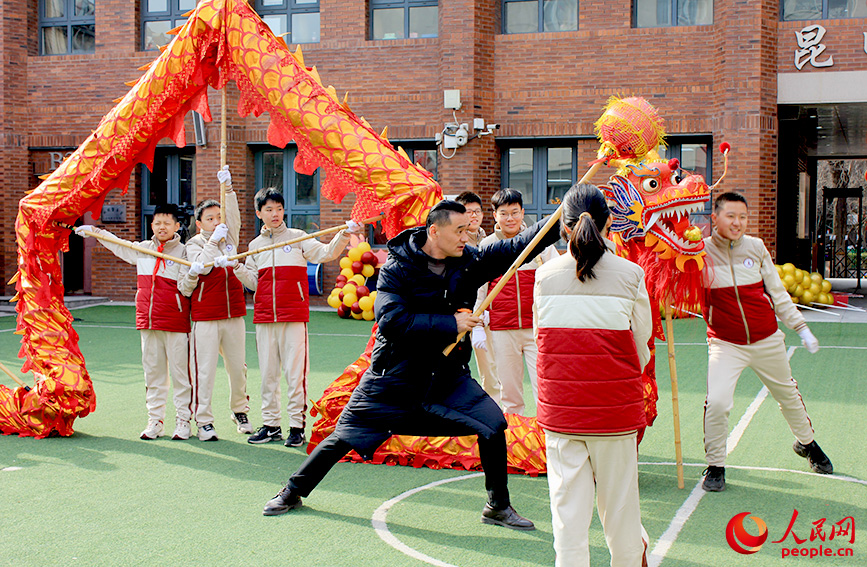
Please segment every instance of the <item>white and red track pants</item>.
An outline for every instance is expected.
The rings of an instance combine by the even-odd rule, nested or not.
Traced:
[[[704,415],[704,430],[706,461],[709,466],[725,466],[726,442],[729,432],[729,414],[733,406],[733,398],[738,379],[745,368],[751,367],[776,401],[795,438],[805,445],[813,441],[813,429],[795,380],[792,376],[782,330],[777,330],[773,335],[749,345],[739,345],[716,338],[708,338],[708,364],[707,393]]]
[[[146,404],[149,420],[164,421],[165,417],[170,378],[173,390],[173,400],[176,410],[176,417],[189,422],[191,415],[191,395],[189,338],[187,333],[152,330],[140,330],[141,336],[142,362],[146,388]]]
[[[256,340],[261,377],[262,410],[263,424],[272,427],[281,426],[281,377],[286,380],[288,398],[287,413],[290,428],[304,428],[307,405],[307,379],[309,367],[307,324],[303,322],[284,322],[256,324]]]
[[[590,567],[589,532],[595,499],[610,554],[612,567],[637,567],[642,565],[642,557],[645,551],[639,501],[636,432],[618,436],[583,436],[562,434],[545,430],[548,479],[557,567]]]
[[[243,316],[227,319],[208,321],[193,321],[191,337],[192,337],[193,367],[195,374],[193,397],[193,406],[196,423],[198,427],[213,423],[212,399],[218,359],[222,355],[225,368],[229,378],[230,394],[230,410],[235,413],[249,413],[249,399],[246,392],[245,335],[245,322]]]
[[[538,352],[533,329],[516,329],[512,330],[491,330],[491,341],[497,374],[501,387],[501,397],[500,404],[504,413],[523,415],[525,407],[523,386],[525,361],[531,384],[534,399],[538,401],[537,386],[537,373],[536,364]]]
[[[501,386],[497,374],[490,328],[485,327],[486,343],[487,350],[473,348],[473,352],[476,360],[478,372],[481,379],[483,389],[497,404],[501,404]]]

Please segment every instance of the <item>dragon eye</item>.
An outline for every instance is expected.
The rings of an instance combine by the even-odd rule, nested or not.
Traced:
[[[654,192],[658,189],[659,185],[657,179],[653,178],[649,178],[642,181],[642,188],[647,192]]]
[[[675,171],[677,172],[673,172],[670,178],[671,183],[675,185],[680,184],[683,180],[683,176],[681,172],[679,171]]]

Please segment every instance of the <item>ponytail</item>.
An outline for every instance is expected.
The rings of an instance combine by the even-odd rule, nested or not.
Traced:
[[[576,273],[580,282],[595,278],[593,269],[605,252],[607,248],[601,232],[604,228],[610,216],[610,211],[603,194],[598,188],[590,184],[576,184],[564,195],[561,233],[565,234],[567,228],[572,229],[569,238],[569,251],[576,261]]]

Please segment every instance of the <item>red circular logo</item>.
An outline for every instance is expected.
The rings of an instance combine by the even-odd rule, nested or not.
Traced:
[[[743,512],[734,516],[728,523],[726,529],[726,539],[731,548],[735,551],[742,554],[751,554],[757,552],[762,546],[768,538],[768,531],[765,522],[760,518],[756,516],[749,517],[759,529],[758,535],[752,535],[745,530],[744,525],[744,520],[751,512]]]

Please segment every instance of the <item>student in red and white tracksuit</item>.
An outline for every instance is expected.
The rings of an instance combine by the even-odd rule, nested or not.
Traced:
[[[488,308],[489,322],[488,326],[491,332],[491,349],[496,366],[501,389],[500,405],[505,413],[523,415],[525,407],[523,389],[525,358],[534,398],[537,399],[536,344],[533,334],[533,288],[536,269],[544,263],[558,257],[559,253],[554,246],[550,246],[537,256],[521,266],[496,297]],[[523,221],[524,212],[521,193],[513,189],[504,189],[494,194],[492,203],[497,221],[494,233],[481,240],[480,249],[499,240],[515,237],[527,228]],[[476,305],[477,310],[488,292],[496,286],[500,277],[480,289]]]
[[[721,491],[725,489],[726,440],[729,433],[728,417],[733,405],[734,392],[741,373],[747,367],[751,367],[777,402],[796,440],[793,448],[797,454],[808,459],[814,472],[829,474],[833,471],[831,462],[815,442],[812,425],[789,364],[783,333],[779,328],[776,317],[799,334],[808,351],[815,354],[820,347],[782,283],[767,249],[760,239],[746,235],[748,212],[746,199],[738,193],[723,193],[716,199],[712,216],[714,231],[711,237],[705,239],[708,263],[705,317],[708,327],[708,371],[704,421],[705,450],[708,467],[702,487],[708,491]]]
[[[603,194],[593,184],[574,185],[564,197],[561,225],[570,242],[570,251],[537,269],[535,283],[535,319],[538,348],[538,422],[545,431],[548,475],[557,566],[581,567],[590,565],[589,532],[595,497],[613,566],[636,567],[642,565],[647,538],[641,524],[638,485],[636,431],[646,425],[641,371],[650,358],[648,343],[652,333],[651,309],[641,267],[616,255],[613,243],[605,239],[611,219]]]
[[[312,239],[247,256],[245,265],[239,265],[235,272],[247,288],[255,291],[254,319],[261,380],[263,426],[247,440],[251,444],[282,440],[280,401],[281,375],[285,377],[288,391],[287,415],[289,423],[289,433],[285,445],[291,447],[303,445],[306,439],[304,435],[309,365],[307,326],[309,319],[309,295],[307,273],[307,262],[322,263],[337,259],[350,241],[346,231],[339,231],[327,245]],[[287,227],[284,221],[284,199],[281,193],[273,188],[259,190],[255,198],[256,213],[263,223],[260,235],[249,244],[248,251],[305,236],[305,231]],[[364,225],[350,223],[357,232]]]
[[[212,408],[212,396],[218,359],[218,355],[222,355],[229,381],[231,418],[241,433],[253,433],[247,415],[249,411],[249,400],[246,391],[245,336],[246,304],[243,287],[226,257],[237,253],[240,227],[240,216],[236,194],[232,189],[228,167],[218,172],[218,179],[226,183],[225,208],[227,218],[221,223],[219,202],[212,200],[201,201],[196,208],[196,224],[200,232],[186,244],[188,258],[193,264],[180,286],[181,290],[191,298],[193,369],[193,404],[199,439],[203,441],[217,441]],[[212,268],[203,266],[213,262]]]
[[[142,359],[146,388],[146,405],[148,413],[148,426],[139,436],[143,439],[154,439],[164,435],[164,423],[170,376],[173,388],[173,399],[176,411],[176,427],[173,439],[187,439],[190,433],[191,403],[191,385],[189,375],[189,355],[188,334],[190,330],[190,311],[189,300],[179,292],[178,283],[186,274],[186,266],[170,260],[165,260],[104,240],[99,241],[120,259],[136,266],[137,276],[136,309],[136,327],[141,333]],[[176,207],[162,205],[157,207],[151,225],[154,235],[151,240],[137,243],[138,246],[161,252],[180,259],[186,259],[185,248],[177,234],[180,227]],[[114,237],[109,231],[86,225],[75,228],[76,234],[85,238],[91,232]]]

